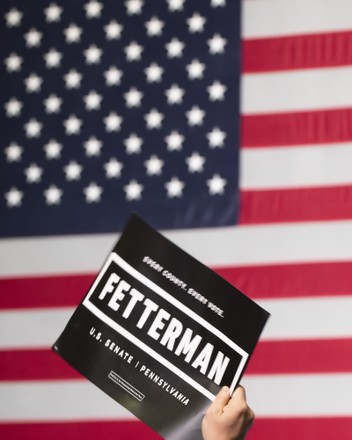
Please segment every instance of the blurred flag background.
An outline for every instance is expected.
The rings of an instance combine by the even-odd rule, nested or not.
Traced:
[[[0,5],[1,60],[0,259],[0,437],[6,439],[112,439],[157,439],[157,435],[76,373],[49,350],[110,251],[129,212],[136,210],[177,244],[215,270],[273,314],[243,378],[250,404],[258,416],[248,440],[280,439],[293,440],[348,438],[352,435],[352,302],[351,298],[352,218],[352,112],[352,5],[349,0],[241,0],[189,0],[104,2],[96,0],[71,2],[41,0],[31,4],[5,0]]]

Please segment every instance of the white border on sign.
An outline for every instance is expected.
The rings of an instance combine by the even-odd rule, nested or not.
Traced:
[[[200,316],[198,315],[160,287],[134,268],[117,254],[113,251],[109,256],[83,301],[83,305],[102,321],[112,328],[167,368],[209,399],[214,401],[215,395],[209,391],[162,356],[114,321],[92,303],[90,302],[90,298],[101,279],[111,264],[113,262],[132,276],[178,309],[201,325],[216,336],[242,357],[231,384],[230,389],[232,393],[238,381],[249,355],[240,347],[225,335]]]

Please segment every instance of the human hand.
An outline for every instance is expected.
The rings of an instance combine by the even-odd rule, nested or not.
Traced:
[[[202,421],[202,434],[204,440],[244,440],[249,429],[253,423],[255,415],[251,408],[247,405],[245,391],[242,386],[238,386],[230,397],[230,391],[228,387],[223,387],[219,392],[207,411]]]

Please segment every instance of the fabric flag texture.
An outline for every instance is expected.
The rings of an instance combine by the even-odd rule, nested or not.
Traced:
[[[158,439],[157,435],[63,363],[49,348],[89,286],[116,239],[118,230],[129,210],[143,210],[154,226],[163,228],[169,238],[264,306],[272,315],[242,381],[257,418],[247,439],[323,440],[352,437],[352,278],[351,274],[352,252],[352,88],[352,3],[348,0],[251,0],[163,1],[145,17],[147,2],[132,0],[121,2],[36,2],[29,5],[7,0],[1,3],[1,74],[1,128],[0,279],[0,437],[6,439],[127,439]],[[241,5],[242,58],[238,48],[239,23],[235,17]],[[106,53],[108,47],[123,51],[113,63]],[[138,64],[139,83],[124,68]],[[237,104],[238,68],[241,72],[239,117]],[[97,36],[92,30],[98,21],[101,28]],[[93,218],[92,211],[109,214]],[[118,18],[117,7],[125,21]]]

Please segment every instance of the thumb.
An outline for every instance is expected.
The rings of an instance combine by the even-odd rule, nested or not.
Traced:
[[[225,386],[220,389],[220,390],[212,403],[209,407],[209,412],[220,413],[222,412],[224,408],[228,403],[230,399],[230,392],[229,387]]]
[[[231,406],[236,406],[240,403],[246,403],[246,393],[244,387],[240,385],[238,385],[235,389],[230,399],[229,404]]]

